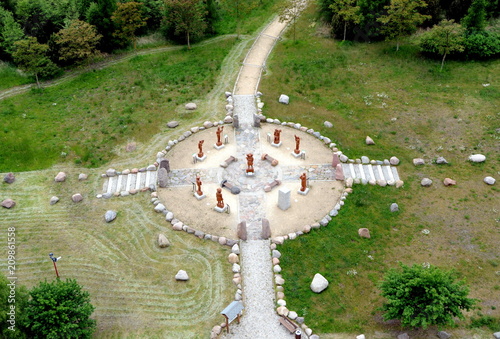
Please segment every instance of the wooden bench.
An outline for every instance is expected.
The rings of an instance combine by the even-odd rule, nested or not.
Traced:
[[[287,317],[283,316],[281,316],[279,320],[282,326],[283,325],[290,333],[294,333],[299,326]]]

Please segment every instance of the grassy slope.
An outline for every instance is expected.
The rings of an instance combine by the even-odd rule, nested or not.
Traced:
[[[325,228],[282,246],[286,297],[289,308],[305,316],[309,326],[321,332],[373,332],[398,329],[397,324],[382,323],[377,308],[382,304],[376,286],[387,268],[396,266],[398,259],[408,264],[428,262],[441,267],[457,269],[471,286],[471,295],[482,300],[480,304],[483,313],[499,319],[500,286],[498,282],[500,259],[496,244],[500,241],[498,203],[500,195],[496,186],[487,186],[481,180],[488,175],[498,178],[499,153],[498,134],[500,90],[497,85],[500,61],[463,63],[447,62],[444,73],[439,72],[439,62],[420,58],[414,47],[404,46],[397,54],[391,43],[361,44],[340,47],[333,39],[321,37],[312,5],[298,23],[299,41],[284,40],[271,54],[267,70],[260,87],[266,103],[263,113],[270,117],[297,122],[320,131],[338,144],[340,149],[352,159],[365,155],[373,159],[387,159],[394,155],[400,158],[399,172],[405,182],[403,189],[356,186],[339,215]],[[330,287],[318,296],[309,290],[310,281],[316,272],[321,272],[330,282]],[[466,161],[468,154],[483,153],[488,157],[487,163],[474,165]],[[361,240],[356,233],[361,226],[371,229],[372,239]],[[281,92],[289,95],[291,104],[287,106],[276,103]],[[415,157],[423,157],[429,165],[417,168],[410,163]],[[424,176],[434,180],[433,186],[427,189],[420,187],[420,181]],[[447,176],[458,181],[456,187],[444,187],[441,182]],[[442,166],[429,163],[438,156],[444,156],[450,164]],[[400,212],[391,215],[388,207],[393,201],[399,204]],[[363,142],[367,134],[376,141],[376,146],[368,146]],[[322,123],[326,120],[333,122],[333,129],[326,129]],[[356,270],[358,275],[347,275],[348,270]],[[422,229],[430,229],[429,236],[422,233]],[[461,331],[469,321],[459,324]]]

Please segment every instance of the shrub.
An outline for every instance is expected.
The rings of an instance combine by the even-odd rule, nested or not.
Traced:
[[[466,35],[464,43],[465,48],[464,53],[467,58],[472,59],[485,59],[494,58],[500,56],[500,34],[495,32],[479,31]]]

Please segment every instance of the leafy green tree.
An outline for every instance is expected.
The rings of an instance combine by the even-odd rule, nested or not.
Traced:
[[[40,87],[39,77],[48,77],[56,73],[57,67],[46,54],[49,49],[48,45],[39,43],[35,37],[29,37],[26,39],[17,41],[14,43],[15,49],[13,56],[15,62],[20,69],[31,73],[35,76],[38,88]]]
[[[118,3],[116,9],[111,18],[116,25],[117,29],[114,34],[119,38],[128,42],[133,41],[134,49],[136,48],[136,41],[135,32],[140,28],[146,25],[146,19],[142,15],[141,9],[144,4],[132,1],[131,1],[124,3]]]
[[[288,0],[281,9],[279,15],[279,22],[291,21],[293,30],[293,36],[294,42],[296,39],[296,21],[300,15],[301,12],[304,8],[304,2],[301,0]]]
[[[348,23],[352,23],[359,24],[361,20],[361,15],[359,11],[361,9],[356,4],[356,0],[333,0],[329,7],[333,10],[334,14],[340,18],[344,21],[344,25],[343,40],[344,42],[346,39],[347,27]]]
[[[8,339],[20,339],[27,338],[26,331],[27,318],[26,317],[26,311],[29,295],[28,290],[23,286],[17,285],[17,280],[9,280],[2,274],[0,274],[0,337]]]
[[[67,28],[63,29],[54,35],[54,42],[58,50],[59,60],[74,63],[79,63],[84,61],[96,53],[96,48],[102,35],[98,34],[95,26],[89,24],[80,20],[73,20]]]
[[[456,281],[457,275],[454,271],[448,272],[433,266],[426,268],[421,265],[408,266],[400,264],[401,270],[391,269],[385,276],[384,280],[380,283],[381,295],[387,299],[382,308],[384,312],[384,320],[399,319],[404,327],[419,328],[426,328],[433,325],[443,325],[452,324],[454,316],[464,320],[462,310],[471,310],[477,300],[466,297],[470,291],[463,281]]]
[[[462,19],[461,24],[469,30],[479,31],[483,31],[486,25],[486,14],[487,0],[474,0],[469,8],[467,15]]]
[[[11,12],[0,7],[0,56],[5,55],[11,56],[14,50],[14,42],[21,40],[24,36],[23,30],[19,24],[15,21],[12,13]]]
[[[205,17],[207,13],[204,1],[198,0],[166,0],[166,21],[168,25],[174,28],[174,34],[179,35],[184,34],[189,50],[191,47],[190,42],[192,38],[202,36],[207,28]]]
[[[383,7],[387,10],[387,14],[380,17],[376,20],[383,24],[381,31],[385,34],[388,39],[395,39],[397,44],[396,50],[399,51],[400,38],[411,34],[415,32],[419,24],[430,18],[430,16],[420,14],[418,9],[428,6],[423,0],[391,0],[391,5]]]
[[[32,36],[36,37],[39,42],[44,43],[48,42],[52,34],[56,33],[63,27],[65,19],[68,13],[68,3],[64,1],[28,0],[20,0],[17,2],[16,13],[16,18],[23,28],[26,35]]]
[[[50,282],[42,282],[37,286],[30,290],[30,299],[28,305],[27,311],[29,327],[35,338],[45,338],[49,339],[68,338],[91,338],[96,326],[96,321],[90,318],[95,308],[90,301],[89,293],[83,290],[76,280],[68,279],[65,281],[57,280]]]
[[[454,20],[442,20],[438,25],[434,25],[431,30],[422,35],[420,43],[421,48],[425,51],[442,55],[441,71],[443,68],[446,56],[453,52],[460,52],[464,51],[464,30],[462,26],[454,22]]]
[[[357,28],[357,31],[355,37],[358,40],[370,41],[373,39],[379,39],[381,32],[382,25],[377,20],[384,12],[384,6],[389,5],[391,0],[357,0],[357,6],[359,6],[360,22]]]
[[[103,36],[101,40],[99,45],[101,50],[106,51],[111,51],[119,45],[114,36],[115,28],[114,24],[111,19],[111,17],[115,10],[117,5],[115,0],[97,0],[96,2],[92,2],[88,8],[85,21],[96,27],[98,32]]]

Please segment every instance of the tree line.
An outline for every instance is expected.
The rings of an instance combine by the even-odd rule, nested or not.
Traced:
[[[332,24],[332,31],[336,37],[342,37],[343,41],[347,40],[365,42],[376,41],[384,39],[396,41],[396,50],[399,49],[401,39],[414,33],[419,29],[427,30],[421,37],[419,44],[423,51],[428,54],[437,54],[442,56],[442,64],[448,54],[460,55],[468,58],[483,59],[496,57],[500,56],[500,34],[497,28],[488,28],[489,21],[494,22],[500,16],[500,4],[499,0],[389,0],[319,0],[321,12],[324,20]]]
[[[91,57],[103,53],[108,53],[131,46],[136,46],[137,37],[159,31],[167,39],[187,44],[189,49],[192,42],[203,37],[224,33],[221,28],[221,22],[229,18],[238,28],[242,18],[252,9],[274,2],[276,0],[138,0],[134,1],[114,0],[0,0],[0,60],[12,62],[18,67],[33,74],[38,82],[39,78],[51,78],[60,72],[61,67],[69,67],[87,62]]]

